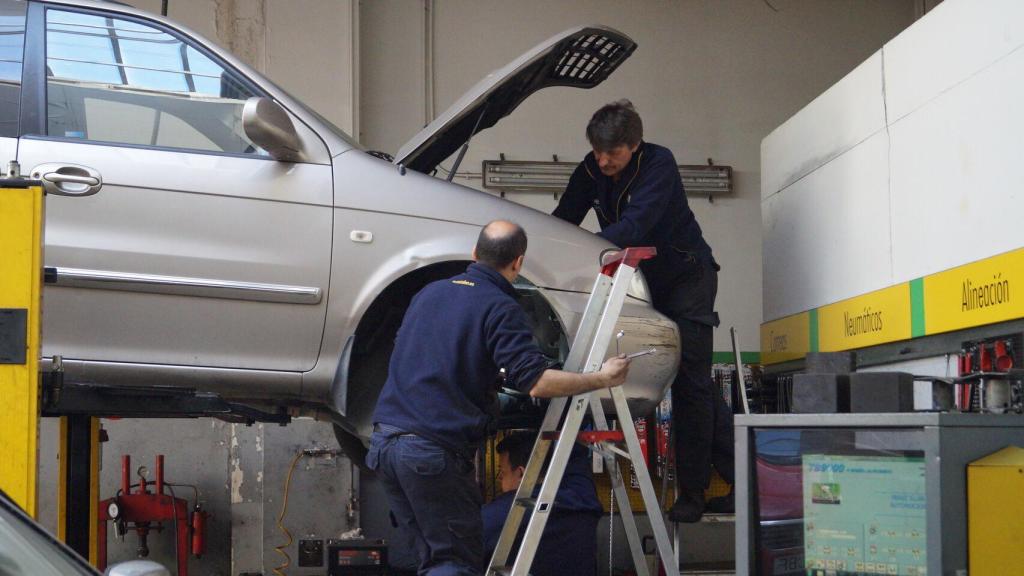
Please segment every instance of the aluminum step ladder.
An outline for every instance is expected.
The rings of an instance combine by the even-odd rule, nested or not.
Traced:
[[[667,576],[679,576],[678,567],[665,523],[622,387],[594,391],[567,398],[556,398],[551,400],[524,474],[487,571],[488,576],[527,576],[542,536],[574,444],[578,439],[592,445],[602,456],[610,475],[616,499],[619,505],[637,576],[649,576],[644,550],[616,456],[626,458],[632,463],[650,521],[659,555]],[[653,257],[657,253],[653,247],[623,249],[602,259],[602,266],[582,317],[576,337],[563,366],[564,370],[584,373],[598,371],[602,365],[633,276],[640,261]],[[610,393],[621,430],[610,431],[600,401]],[[509,558],[527,509],[533,510],[514,561],[510,563]],[[537,496],[533,496],[543,465],[553,443],[554,452]],[[580,433],[580,428],[588,409],[592,412],[595,431]]]

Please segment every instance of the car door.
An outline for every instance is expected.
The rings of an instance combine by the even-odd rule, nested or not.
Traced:
[[[24,171],[38,177],[64,173],[103,181],[98,193],[81,197],[47,196],[45,264],[57,269],[57,282],[44,290],[43,355],[90,362],[304,371],[315,365],[324,327],[331,246],[332,175],[326,146],[308,151],[309,162],[286,163],[273,160],[246,137],[240,116],[246,98],[265,95],[258,86],[192,38],[159,22],[116,12],[30,2],[23,99],[18,159]]]
[[[0,160],[5,174],[8,162],[16,159],[22,69],[22,58],[24,46],[24,35],[26,20],[26,4],[10,0],[0,0]]]

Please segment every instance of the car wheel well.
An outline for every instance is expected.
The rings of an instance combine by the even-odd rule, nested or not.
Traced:
[[[379,348],[381,337],[390,337],[395,333],[413,296],[429,283],[461,273],[470,262],[466,261],[450,261],[430,265],[410,272],[399,278],[382,291],[374,300],[361,319],[356,328],[353,355],[365,354],[372,349]]]
[[[413,296],[431,282],[456,275],[464,271],[469,261],[448,261],[420,268],[401,277],[381,292],[364,314],[355,332],[348,374],[346,426],[354,436],[367,438],[371,430],[373,410],[386,377],[395,336]],[[520,290],[519,302],[529,317],[536,341],[545,355],[559,360],[563,359],[568,349],[568,340],[563,326],[549,303],[540,292],[528,284]]]
[[[354,335],[348,372],[346,396],[346,421],[356,436],[364,438],[369,436],[373,411],[378,397],[387,375],[388,365],[396,334],[413,296],[431,282],[458,274],[464,271],[469,261],[447,261],[423,267],[403,275],[388,286],[376,297],[361,318]]]

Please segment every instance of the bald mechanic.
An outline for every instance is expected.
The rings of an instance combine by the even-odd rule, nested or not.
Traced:
[[[674,522],[698,522],[705,510],[704,490],[709,484],[711,464],[731,486],[734,478],[732,413],[712,381],[713,328],[720,322],[714,308],[719,267],[686,198],[675,158],[668,148],[643,141],[642,120],[628,99],[602,106],[592,117],[585,132],[593,151],[577,166],[553,215],[579,226],[590,209],[595,210],[603,238],[620,247],[656,246],[658,256],[640,263],[655,308],[675,321],[679,329],[681,349],[680,367],[671,388],[675,439],[675,460],[679,497],[668,514]],[[707,507],[715,512],[732,511],[731,495],[711,500]]]
[[[609,358],[598,372],[582,374],[556,370],[536,345],[524,311],[517,303],[513,284],[523,264],[528,239],[521,227],[508,221],[494,221],[482,229],[473,253],[474,262],[464,274],[429,284],[414,297],[398,332],[386,382],[377,403],[367,465],[378,473],[385,488],[394,519],[414,544],[419,560],[419,574],[442,575],[481,574],[485,568],[481,514],[482,497],[474,481],[473,454],[485,435],[500,369],[505,368],[505,385],[538,398],[566,396],[623,384],[630,362],[624,357]]]

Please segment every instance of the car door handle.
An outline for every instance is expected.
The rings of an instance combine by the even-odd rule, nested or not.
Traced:
[[[45,191],[49,194],[64,196],[78,197],[94,195],[100,190],[103,184],[101,175],[94,169],[82,165],[59,163],[46,163],[37,166],[31,170],[31,178],[42,182]]]
[[[99,183],[99,179],[87,176],[79,176],[64,174],[57,172],[51,172],[43,175],[43,179],[50,182],[59,183],[67,182],[71,183],[84,184],[90,186],[95,186]]]

